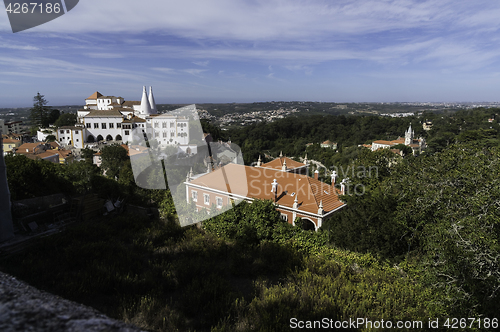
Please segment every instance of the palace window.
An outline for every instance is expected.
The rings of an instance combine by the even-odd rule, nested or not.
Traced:
[[[121,128],[121,123],[117,123],[117,127],[116,125],[117,128]]]
[[[98,123],[94,123],[94,129],[98,129],[99,128],[99,124]]]
[[[210,195],[208,194],[204,194],[204,203],[205,205],[209,205],[210,203]]]
[[[101,126],[102,124],[102,129],[106,129],[106,123],[102,123]]]
[[[109,128],[112,129],[114,128],[114,123],[109,123]]]
[[[223,204],[223,201],[221,197],[216,197],[216,204],[217,208],[221,208]]]
[[[195,202],[197,202],[198,194],[197,196],[197,191],[192,191],[192,200]]]

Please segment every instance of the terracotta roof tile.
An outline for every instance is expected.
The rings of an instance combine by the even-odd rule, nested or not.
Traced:
[[[231,191],[234,194],[255,199],[261,199],[274,200],[274,193],[271,192],[271,184],[275,178],[278,183],[277,204],[281,206],[292,208],[296,196],[298,198],[299,210],[311,213],[317,214],[320,202],[322,201],[325,214],[338,208],[345,204],[340,201],[336,189],[332,190],[332,186],[310,177],[299,174],[279,171],[268,168],[246,166],[235,164],[228,164],[212,172],[195,179],[188,183],[225,192]],[[229,180],[229,189],[226,186],[225,177]],[[223,170],[226,173],[224,178]]]
[[[295,161],[287,157],[279,157],[267,163],[261,165],[261,167],[274,169],[281,170],[283,165],[283,162],[286,161],[286,165],[288,170],[306,166],[305,164]]]
[[[16,143],[20,143],[20,141],[15,139],[3,139],[2,142],[6,144],[8,143],[9,144]]]
[[[140,105],[142,103],[139,101],[126,101],[121,105],[126,106]]]
[[[96,99],[102,96],[102,94],[97,91],[96,92],[92,94],[92,95],[85,99],[87,100],[91,100]]]

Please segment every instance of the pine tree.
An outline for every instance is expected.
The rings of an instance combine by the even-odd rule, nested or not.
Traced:
[[[38,92],[36,96],[33,99],[34,103],[32,108],[30,110],[31,114],[30,115],[30,119],[33,127],[43,127],[48,125],[47,122],[49,116],[50,108],[46,106],[48,102],[44,97],[44,95],[42,95]]]

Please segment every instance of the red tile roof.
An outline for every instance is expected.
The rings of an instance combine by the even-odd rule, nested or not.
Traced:
[[[3,139],[2,142],[7,144],[8,142],[9,144],[16,143],[20,143],[20,141],[15,139]]]
[[[267,163],[261,165],[261,167],[274,169],[281,170],[283,165],[283,162],[286,161],[286,166],[288,170],[306,166],[305,164],[295,161],[287,157],[279,157]]]
[[[102,94],[97,91],[96,92],[92,94],[92,95],[85,99],[88,100],[96,99],[102,96]]]
[[[125,144],[121,144],[122,147],[126,150],[127,150],[127,155],[129,156],[133,156],[141,154],[146,153],[148,152],[149,148],[137,145],[134,145],[130,146]]]
[[[317,214],[321,201],[323,205],[324,214],[337,209],[345,204],[340,201],[336,191],[332,190],[332,186],[305,175],[275,170],[268,168],[244,166],[237,164],[228,164],[212,172],[190,181],[188,185],[195,185],[206,188],[207,190],[212,189],[228,193],[229,191],[233,194],[254,199],[263,199],[274,200],[275,196],[271,191],[273,179],[276,179],[278,183],[277,202],[278,205],[292,208],[296,197],[299,205],[298,209],[305,212]],[[229,188],[227,188],[225,178],[228,178]]]

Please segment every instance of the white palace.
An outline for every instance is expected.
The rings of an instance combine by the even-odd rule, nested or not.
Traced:
[[[190,138],[189,131],[189,118],[168,114],[158,114],[151,86],[148,94],[144,86],[141,101],[125,101],[122,97],[104,96],[97,92],[86,98],[84,108],[77,111],[77,125],[57,128],[57,139],[60,144],[83,148],[85,143],[92,143],[100,141],[132,142],[132,130],[138,128],[150,138],[156,140],[160,146],[176,146],[185,152],[188,147]]]

